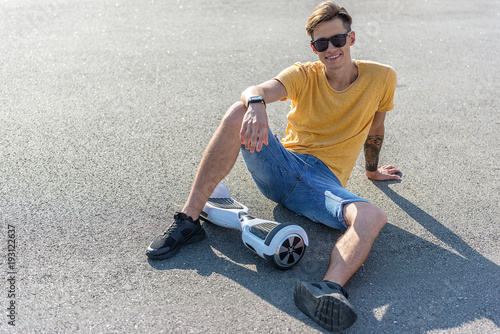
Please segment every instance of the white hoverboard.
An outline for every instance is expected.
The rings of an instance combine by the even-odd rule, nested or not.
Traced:
[[[243,243],[251,250],[261,257],[272,263],[276,267],[283,270],[289,269],[300,261],[303,256],[308,245],[308,238],[306,232],[302,227],[288,223],[281,223],[255,218],[248,214],[248,208],[242,204],[231,198],[228,188],[224,184],[219,183],[211,195],[208,201],[205,205],[201,214],[201,218],[214,224],[224,227],[241,230]]]

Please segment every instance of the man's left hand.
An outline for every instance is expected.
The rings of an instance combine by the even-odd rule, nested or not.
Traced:
[[[365,171],[366,176],[370,179],[373,180],[381,181],[388,180],[399,180],[402,178],[396,173],[401,173],[401,171],[395,167],[391,165],[386,165],[388,166],[378,167],[377,171]]]

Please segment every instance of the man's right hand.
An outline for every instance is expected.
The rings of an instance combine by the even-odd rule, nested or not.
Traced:
[[[268,145],[269,128],[266,107],[265,103],[252,103],[248,104],[248,100],[252,97],[262,96],[267,104],[283,99],[287,96],[286,90],[282,83],[275,79],[271,79],[257,86],[252,86],[248,88],[242,93],[241,100],[248,107],[243,119],[240,134],[240,140],[247,150],[253,153],[262,149],[263,145]]]
[[[240,139],[242,144],[245,145],[245,149],[249,150],[253,154],[256,149],[258,153],[262,149],[263,145],[268,145],[268,132],[269,134],[268,121],[266,107],[263,103],[251,103],[248,107],[245,115],[243,119],[242,126],[240,132]]]

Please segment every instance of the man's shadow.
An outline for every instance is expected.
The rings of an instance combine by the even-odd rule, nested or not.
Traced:
[[[382,231],[364,268],[360,269],[361,275],[354,277],[350,285],[356,289],[355,296],[363,298],[368,284],[369,296],[364,298],[369,302],[361,306],[363,312],[372,315],[367,318],[367,328],[378,328],[392,332],[424,333],[432,330],[459,327],[481,319],[488,319],[498,327],[500,321],[499,304],[500,280],[500,267],[483,256],[443,224],[391,188],[391,185],[399,182],[376,182],[372,183],[389,198],[411,218],[425,229],[426,240],[388,223]],[[370,285],[370,280],[378,283]],[[381,267],[379,272],[376,266]]]
[[[413,219],[437,238],[438,242],[430,242],[389,223],[383,229],[366,263],[347,285],[353,303],[359,310],[359,320],[347,332],[400,332],[423,333],[435,329],[453,328],[484,318],[489,319],[498,326],[499,322],[498,306],[500,267],[485,258],[437,220],[390,188],[391,183],[373,182],[383,192]],[[308,233],[310,244],[302,260],[290,270],[278,270],[253,253],[242,244],[240,231],[223,228],[209,223],[203,223],[209,237],[202,242],[185,247],[180,255],[168,260],[148,262],[157,270],[179,269],[184,270],[197,270],[199,275],[209,276],[215,273],[227,277],[283,312],[321,331],[322,329],[296,308],[293,302],[293,286],[296,281],[320,281],[328,265],[331,249],[335,242],[343,233],[296,215],[278,204],[274,210],[274,220],[281,222],[292,222],[303,227]]]

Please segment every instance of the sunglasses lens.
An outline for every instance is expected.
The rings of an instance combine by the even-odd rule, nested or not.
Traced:
[[[321,39],[314,42],[313,45],[317,52],[322,52],[328,49],[328,45],[329,41],[325,39]]]
[[[331,41],[333,46],[338,48],[343,47],[346,43],[346,37],[333,37],[329,40]]]

